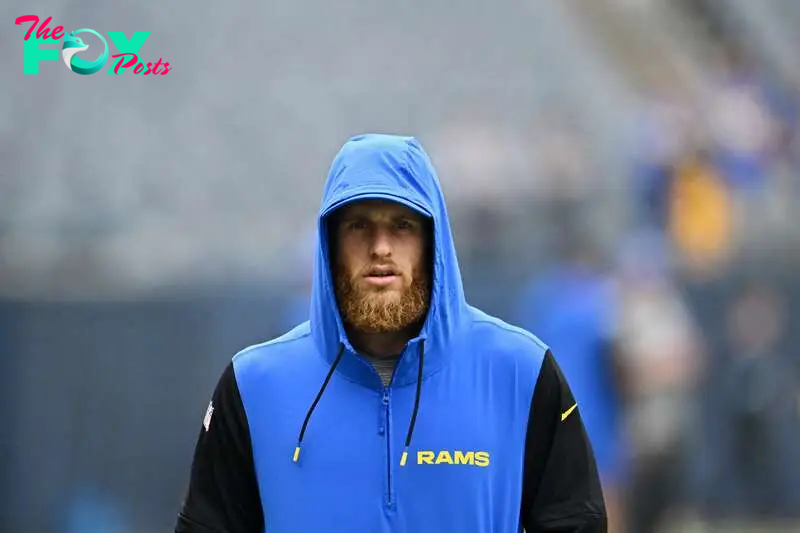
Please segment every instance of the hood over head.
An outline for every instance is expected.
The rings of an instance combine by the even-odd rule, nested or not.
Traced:
[[[399,387],[417,381],[419,350],[411,348],[424,340],[424,376],[434,372],[443,365],[462,326],[467,310],[460,272],[443,194],[437,174],[429,157],[421,145],[414,137],[383,134],[364,134],[350,138],[342,147],[333,160],[325,185],[317,225],[317,245],[311,296],[310,325],[316,348],[332,364],[343,347],[344,353],[336,368],[359,383],[375,387],[382,387],[377,375],[367,362],[357,356],[347,337],[336,300],[330,264],[327,224],[328,216],[337,209],[351,202],[370,199],[379,199],[398,202],[432,219],[433,247],[433,262],[430,306],[420,334],[410,341],[397,366],[393,383]]]

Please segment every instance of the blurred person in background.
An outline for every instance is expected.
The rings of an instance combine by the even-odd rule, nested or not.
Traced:
[[[553,350],[582,410],[583,418],[596,456],[609,516],[609,532],[620,533],[626,530],[624,523],[624,496],[627,471],[619,389],[619,364],[616,348],[616,316],[617,304],[611,279],[601,268],[598,251],[584,230],[562,225],[562,234],[558,244],[557,259],[540,275],[536,275],[524,287],[516,305],[515,320],[528,330],[535,331]]]
[[[669,276],[667,255],[660,238],[652,234],[635,235],[624,245],[617,279],[620,297],[618,324],[618,338],[627,431],[630,441],[632,468],[628,504],[630,531],[638,533],[656,532],[667,523],[670,511],[675,511],[686,504],[683,482],[692,402],[701,355],[701,340],[687,306]]]
[[[731,303],[726,316],[728,335],[724,357],[714,379],[718,384],[717,415],[720,421],[720,433],[712,437],[718,450],[718,478],[713,484],[718,492],[717,505],[722,504],[724,514],[744,520],[780,520],[800,517],[800,472],[798,468],[800,412],[799,398],[800,382],[789,354],[783,347],[785,314],[784,303],[775,289],[765,282],[757,281],[746,284]]]
[[[734,236],[734,212],[733,199],[728,185],[715,168],[709,155],[702,147],[695,147],[677,159],[672,168],[672,177],[669,189],[668,210],[668,234],[685,272],[703,277],[716,274],[728,261],[735,245]]]
[[[84,482],[72,490],[64,527],[65,533],[124,533],[130,530],[131,525],[124,517],[122,502],[115,501],[114,497],[88,482]]]
[[[323,529],[336,532],[385,530],[470,533],[504,531],[605,533],[607,527],[604,501],[592,448],[580,412],[595,399],[585,395],[580,409],[550,349],[528,332],[477,310],[466,303],[445,203],[435,169],[419,142],[411,137],[372,134],[353,137],[340,149],[330,168],[320,212],[309,320],[279,338],[240,351],[223,371],[197,438],[188,491],[179,514],[176,532],[285,533]]]

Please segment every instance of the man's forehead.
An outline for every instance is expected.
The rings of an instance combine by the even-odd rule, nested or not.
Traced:
[[[424,219],[426,217],[418,212],[400,203],[381,199],[366,199],[353,202],[341,207],[336,214],[340,216],[360,216],[391,217],[404,216],[404,217]]]

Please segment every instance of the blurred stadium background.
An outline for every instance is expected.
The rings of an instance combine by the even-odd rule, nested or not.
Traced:
[[[368,2],[311,0],[198,3],[174,0],[153,4],[11,0],[0,7],[7,29],[0,37],[5,55],[0,102],[0,531],[12,533],[150,533],[170,531],[185,487],[194,443],[214,382],[231,355],[244,346],[275,336],[305,317],[315,214],[329,162],[346,137],[369,130],[413,134],[424,143],[438,166],[450,209],[468,295],[474,305],[531,329],[553,346],[576,389],[599,456],[619,531],[800,531],[800,231],[796,226],[800,189],[800,3],[794,0],[594,0]],[[23,29],[12,22],[26,13],[53,18],[53,27],[152,32],[140,55],[173,65],[167,77],[74,76],[55,63],[42,63],[40,76],[22,75]]]

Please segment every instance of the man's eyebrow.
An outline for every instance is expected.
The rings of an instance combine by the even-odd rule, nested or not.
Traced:
[[[398,212],[394,214],[393,213],[392,218],[397,219],[403,219],[420,222],[421,222],[424,218],[416,213],[410,212]]]
[[[365,216],[364,213],[357,210],[348,210],[348,211],[340,213],[338,217],[339,220],[351,220],[355,218],[362,218]]]

